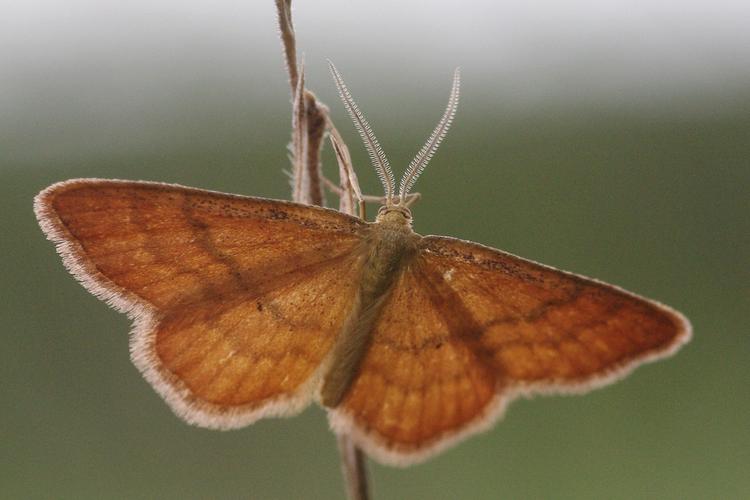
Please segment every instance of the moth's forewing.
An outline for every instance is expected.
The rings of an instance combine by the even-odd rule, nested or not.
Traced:
[[[193,424],[223,428],[243,426],[265,415],[287,414],[302,408],[310,401],[323,362],[347,314],[361,264],[358,255],[365,223],[334,211],[278,201],[236,196],[159,183],[82,179],[55,184],[36,196],[35,209],[41,228],[56,245],[68,270],[90,291],[135,320],[130,344],[134,363],[177,414]]]
[[[462,438],[489,427],[499,417],[505,404],[518,394],[544,392],[582,392],[616,380],[641,363],[669,355],[690,338],[690,325],[684,317],[675,311],[612,286],[543,266],[484,246],[451,238],[427,237],[421,241],[420,254],[399,279],[375,327],[370,350],[363,363],[360,374],[341,406],[330,414],[332,426],[341,432],[350,432],[367,451],[386,463],[402,465],[420,461]]]

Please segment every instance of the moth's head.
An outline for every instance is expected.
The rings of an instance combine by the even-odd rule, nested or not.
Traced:
[[[385,206],[381,207],[376,220],[380,221],[382,217],[405,217],[410,223],[411,215],[407,207],[411,189],[444,138],[454,118],[458,103],[460,80],[460,72],[459,67],[455,70],[451,92],[447,106],[441,119],[426,142],[409,165],[400,182],[397,194],[394,175],[385,154],[373,132],[357,105],[354,101],[340,74],[329,60],[329,66],[341,98],[357,129],[365,145],[385,191]]]
[[[403,225],[411,227],[412,221],[412,216],[410,211],[406,206],[400,205],[395,205],[384,205],[379,208],[375,223],[381,223],[397,225]]]

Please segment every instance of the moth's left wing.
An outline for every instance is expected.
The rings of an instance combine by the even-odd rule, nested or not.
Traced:
[[[605,284],[551,268],[480,245],[451,238],[423,237],[419,254],[401,274],[375,328],[371,347],[349,392],[341,405],[329,414],[333,428],[340,432],[349,432],[362,447],[383,462],[402,465],[419,461],[464,437],[489,427],[496,421],[506,403],[518,394],[545,392],[581,392],[613,381],[642,362],[669,355],[690,337],[690,325],[682,315],[666,307]]]
[[[358,219],[331,210],[274,200],[245,197],[159,183],[89,179],[61,182],[41,191],[34,203],[41,228],[56,245],[68,270],[91,292],[135,320],[130,344],[133,362],[178,415],[191,423],[218,428],[240,427],[268,415],[289,415],[303,409],[311,400],[329,352],[350,309],[362,265],[361,244],[367,225]]]

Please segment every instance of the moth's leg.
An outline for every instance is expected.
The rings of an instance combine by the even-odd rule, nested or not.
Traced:
[[[322,180],[325,187],[334,194],[339,197],[344,195],[344,190],[334,182],[324,176],[323,175]],[[369,203],[385,204],[385,196],[366,195],[362,195],[362,200]],[[421,193],[409,193],[406,198],[405,205],[408,208],[421,198]]]
[[[345,194],[345,190],[329,179],[324,176],[322,178],[324,186],[330,191],[337,196],[341,197]],[[384,203],[385,197],[381,196],[367,195],[362,195],[363,201],[373,203]]]
[[[411,193],[406,196],[405,201],[404,203],[406,208],[409,208],[420,199],[421,199],[421,194],[417,192],[413,193]]]
[[[340,197],[344,195],[344,189],[323,175],[322,179],[324,186],[330,191],[337,196]]]
[[[418,193],[411,193],[407,194],[405,198],[403,203],[406,208],[410,207],[417,201],[421,198],[421,194],[417,192]],[[400,205],[401,202],[399,197],[395,197],[396,203]],[[385,204],[385,198],[380,198],[381,203]]]

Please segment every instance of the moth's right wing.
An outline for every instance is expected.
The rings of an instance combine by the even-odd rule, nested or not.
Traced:
[[[333,429],[351,434],[359,445],[382,462],[399,465],[418,462],[465,437],[489,427],[497,420],[506,402],[523,393],[584,391],[613,381],[641,363],[670,354],[690,338],[690,324],[676,311],[606,284],[558,270],[470,242],[430,235],[421,240],[419,255],[401,273],[374,329],[371,345],[347,396],[329,415]]]
[[[351,306],[363,260],[361,249],[366,223],[331,210],[279,201],[244,197],[157,183],[83,179],[58,183],[42,191],[35,200],[36,216],[47,237],[55,243],[68,270],[93,294],[135,319],[130,343],[133,361],[176,413],[189,422],[208,427],[225,428],[243,426],[263,416],[290,414],[308,405],[328,353]]]

